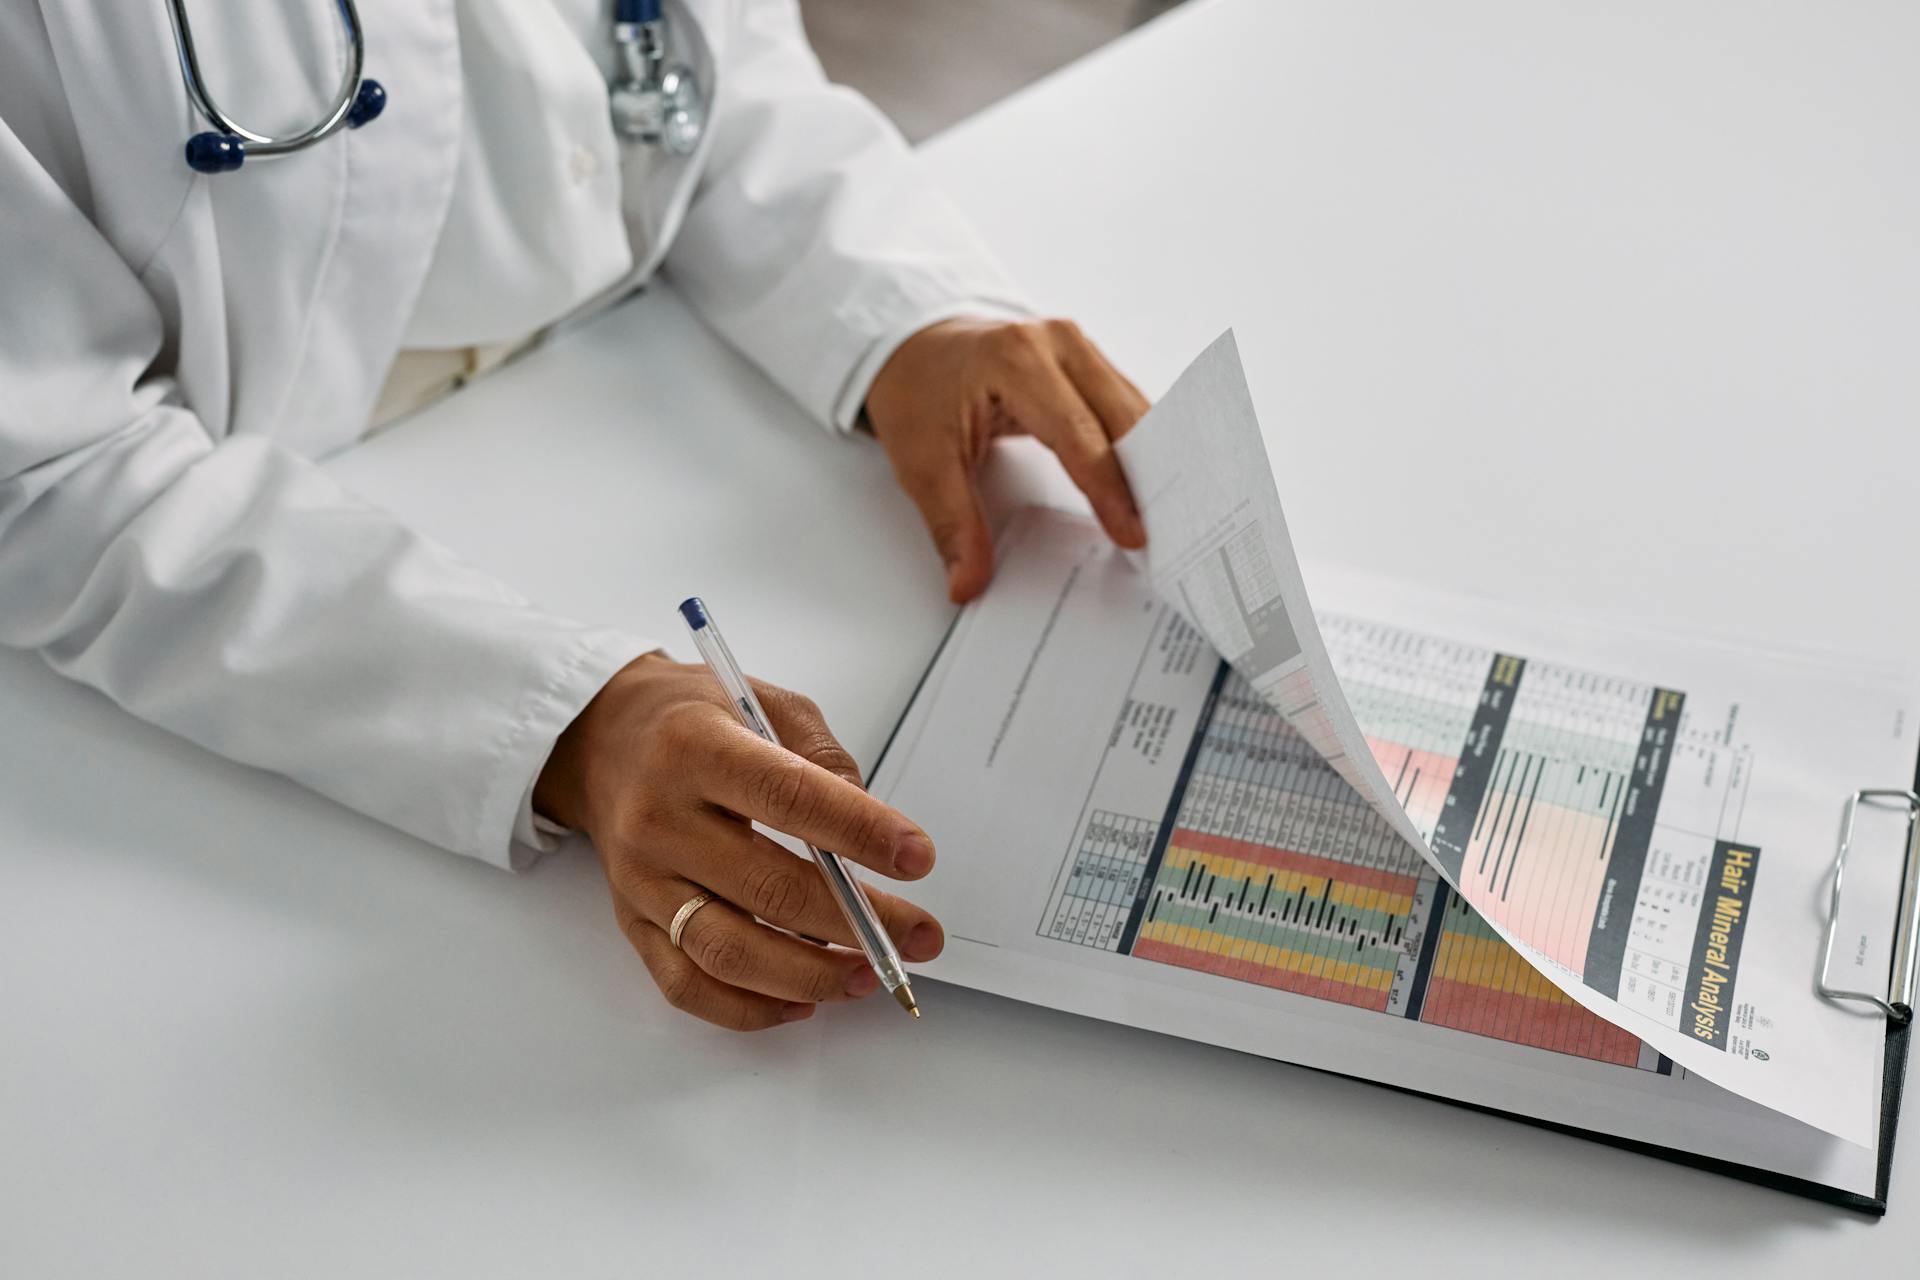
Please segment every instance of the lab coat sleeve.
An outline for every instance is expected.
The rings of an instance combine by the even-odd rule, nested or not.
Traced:
[[[0,239],[6,270],[0,293],[0,644],[39,651],[58,671],[95,687],[135,714],[227,757],[279,773],[433,844],[509,866],[531,852],[511,842],[516,826],[536,840],[527,810],[530,787],[559,732],[614,671],[650,646],[637,638],[556,618],[344,490],[313,464],[260,438],[214,439],[164,375],[162,318],[153,296],[83,212],[84,183],[56,180],[7,122],[0,121]]]
[[[894,347],[923,326],[961,314],[1028,315],[1028,303],[890,123],[864,97],[828,81],[807,43],[794,0],[744,0],[721,54],[706,168],[665,267],[706,320],[819,420],[845,429],[859,416],[868,385]]]

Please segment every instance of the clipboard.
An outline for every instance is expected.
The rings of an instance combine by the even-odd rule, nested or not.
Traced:
[[[1916,790],[1860,789],[1845,802],[1840,838],[1832,868],[1827,925],[1815,980],[1816,991],[1826,1000],[1867,1005],[1884,1015],[1888,1023],[1875,1197],[1832,1197],[1852,1207],[1881,1216],[1886,1210],[1892,1158],[1914,1019],[1916,963],[1920,961],[1920,775],[1916,774]],[[1832,961],[1844,897],[1845,872],[1852,849],[1855,824],[1860,808],[1868,806],[1900,809],[1906,813],[1907,833],[1896,903],[1887,988],[1879,992],[1839,988],[1831,984]]]
[[[1627,1150],[1880,1217],[1886,1213],[1893,1155],[1914,1023],[1914,1002],[1920,967],[1920,772],[1917,768],[1914,791],[1869,788],[1856,791],[1845,802],[1840,836],[1832,868],[1827,924],[1814,982],[1818,994],[1829,1000],[1869,1005],[1887,1019],[1875,1192],[1869,1197],[1819,1183],[1675,1148],[1657,1145],[1355,1076],[1347,1078]],[[1852,849],[1855,821],[1861,807],[1899,808],[1907,813],[1907,835],[1887,987],[1880,993],[1836,988],[1828,983],[1844,892],[1844,873]]]
[[[1891,1169],[1914,1023],[1914,1002],[1920,977],[1920,772],[1917,768],[1914,791],[1866,788],[1855,792],[1845,800],[1840,836],[1832,868],[1827,923],[1813,982],[1819,994],[1828,1000],[1868,1005],[1883,1015],[1887,1021],[1875,1193],[1868,1196],[1734,1162],[1546,1120],[1377,1081],[1367,1083],[1662,1159],[1877,1216],[1886,1214]],[[1830,984],[1831,964],[1844,896],[1844,873],[1852,850],[1855,822],[1861,807],[1895,808],[1906,811],[1907,828],[1887,986],[1880,992],[1836,988]]]
[[[1812,981],[1823,999],[1868,1004],[1886,1019],[1874,1192],[1869,1195],[1735,1161],[1538,1117],[1339,1070],[1330,1070],[1264,1054],[1249,1055],[1372,1085],[1630,1151],[1878,1217],[1886,1214],[1893,1154],[1911,1042],[1916,988],[1920,983],[1920,762],[1916,762],[1914,791],[1862,788],[1846,798],[1831,876],[1827,923]],[[1828,980],[1844,895],[1845,872],[1852,849],[1855,820],[1861,807],[1904,809],[1908,819],[1887,987],[1878,992],[1837,989]],[[948,627],[889,734],[865,781],[872,785],[955,631]]]
[[[1410,1090],[1404,1091],[1659,1158],[1878,1216],[1886,1214],[1893,1155],[1914,1023],[1914,1004],[1920,967],[1920,769],[1916,769],[1915,790],[1862,788],[1844,802],[1841,830],[1832,869],[1827,922],[1814,979],[1815,990],[1827,1000],[1870,1006],[1887,1019],[1875,1193],[1867,1196],[1741,1164],[1489,1108]],[[1907,831],[1886,988],[1876,992],[1833,987],[1829,981],[1844,896],[1844,880],[1858,812],[1863,807],[1900,809],[1907,814]]]

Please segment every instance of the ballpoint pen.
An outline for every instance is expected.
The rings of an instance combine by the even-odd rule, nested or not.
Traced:
[[[839,856],[806,843],[807,850],[818,866],[861,949],[880,981],[906,1011],[916,1018],[920,1016],[901,957],[860,886]],[[743,725],[769,743],[781,745],[755,693],[701,599],[691,596],[678,606],[698,651],[727,695],[732,709]]]

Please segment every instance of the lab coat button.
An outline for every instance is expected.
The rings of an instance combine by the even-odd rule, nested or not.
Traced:
[[[597,175],[600,169],[600,162],[593,152],[582,146],[576,146],[569,157],[569,169],[571,177],[576,184],[585,184]]]

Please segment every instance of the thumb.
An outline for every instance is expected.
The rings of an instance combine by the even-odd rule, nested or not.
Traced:
[[[925,472],[903,485],[919,510],[947,570],[950,600],[963,604],[980,594],[991,579],[993,554],[992,539],[982,498],[970,469],[957,458]]]

